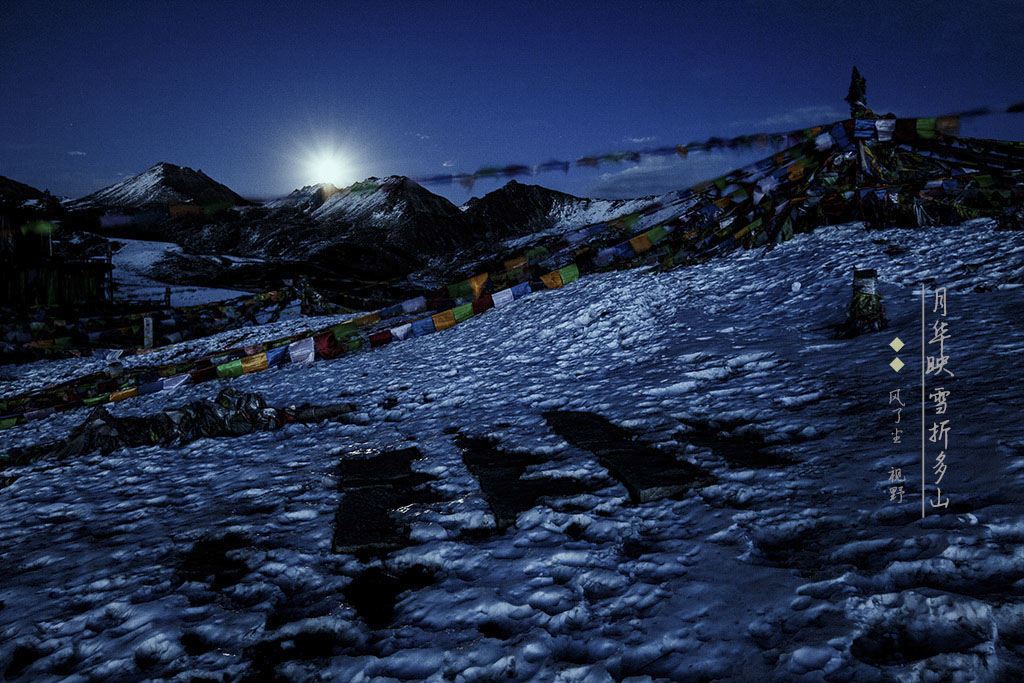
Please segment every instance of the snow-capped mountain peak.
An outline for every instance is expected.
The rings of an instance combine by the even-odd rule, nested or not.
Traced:
[[[159,162],[145,171],[71,203],[71,208],[109,207],[139,209],[150,206],[184,203],[201,204],[214,204],[226,202],[245,204],[246,200],[224,185],[212,179],[201,171],[164,162]]]

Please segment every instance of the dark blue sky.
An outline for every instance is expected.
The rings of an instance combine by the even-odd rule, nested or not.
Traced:
[[[1024,53],[1024,2],[605,2],[386,2],[330,3],[23,2],[7,0],[0,7],[0,174],[64,195],[81,196],[163,160],[200,169],[246,196],[275,197],[311,180],[303,160],[314,150],[327,146],[346,155],[349,182],[373,175],[423,175],[556,159],[755,132],[782,130],[845,118],[850,67],[855,63],[868,80],[868,103],[875,111],[924,116],[1024,100],[1019,63]],[[591,196],[632,196],[677,188],[744,163],[745,157],[727,154],[536,176],[531,182]],[[964,135],[1024,139],[1024,114],[991,116],[964,124]],[[458,202],[493,189],[503,181],[485,180],[468,192],[460,187],[431,187]]]

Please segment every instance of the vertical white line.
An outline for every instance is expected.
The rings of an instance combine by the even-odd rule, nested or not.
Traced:
[[[926,517],[925,506],[925,460],[926,456],[925,435],[925,324],[925,286],[922,282],[921,299],[921,342],[922,346],[921,351],[921,474],[922,480],[921,489],[922,497],[921,508],[922,518]]]

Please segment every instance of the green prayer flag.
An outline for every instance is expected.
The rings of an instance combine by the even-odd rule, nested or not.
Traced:
[[[241,376],[243,373],[243,368],[241,359],[237,359],[217,366],[217,374],[218,378],[232,378]]]
[[[787,218],[783,224],[782,228],[782,232],[783,240],[785,241],[793,238],[794,234],[792,223],[791,219]]]
[[[620,219],[627,227],[632,228],[636,226],[640,223],[641,217],[639,213],[632,213],[621,217]]]
[[[355,194],[361,194],[375,192],[380,186],[379,184],[370,180],[364,181],[353,183],[350,187],[350,193]]]
[[[457,299],[467,297],[472,297],[474,293],[471,285],[468,279],[458,283],[451,284],[447,287],[449,295],[452,299]]]
[[[929,139],[936,137],[936,127],[937,119],[933,117],[931,118],[918,118],[916,124],[916,131],[919,137]]]
[[[567,284],[578,279],[579,277],[579,271],[576,264],[572,264],[559,269],[558,270],[563,285]]]
[[[18,417],[11,417],[0,420],[0,430],[2,430],[14,427],[18,421]]]
[[[546,248],[542,247],[534,247],[529,250],[525,253],[525,257],[528,262],[532,262],[546,256],[549,252]]]
[[[456,322],[460,323],[468,319],[473,316],[473,307],[472,303],[467,303],[462,305],[457,306],[452,309]]]
[[[646,233],[651,244],[655,244],[669,235],[668,230],[662,226],[656,226]]]
[[[331,330],[334,335],[336,340],[340,342],[353,335],[357,334],[357,327],[354,321],[349,320],[332,327]]]
[[[58,229],[56,225],[48,221],[42,220],[26,223],[22,228],[22,233],[24,234],[31,233],[39,235],[49,235]]]
[[[93,406],[100,405],[107,402],[109,399],[109,393],[101,396],[83,399],[83,404],[86,406]]]

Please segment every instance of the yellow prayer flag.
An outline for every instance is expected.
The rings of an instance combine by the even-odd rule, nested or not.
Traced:
[[[111,393],[109,397],[110,402],[115,402],[138,396],[138,387],[133,387],[131,388],[122,390]]]
[[[266,353],[260,353],[254,355],[243,357],[241,360],[243,374],[245,374],[265,370],[268,368],[268,361]]]
[[[381,319],[379,312],[373,312],[357,318],[353,322],[359,327],[364,327],[372,325],[380,321]]]
[[[439,331],[455,326],[456,322],[453,310],[450,309],[434,315],[433,314],[432,319],[436,330]]]

